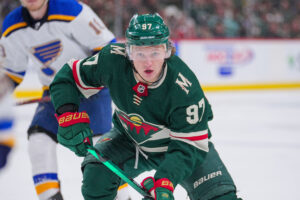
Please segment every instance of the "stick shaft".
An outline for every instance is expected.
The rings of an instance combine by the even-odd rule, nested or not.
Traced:
[[[124,181],[128,183],[131,186],[138,192],[143,196],[149,198],[149,199],[153,199],[149,193],[145,190],[137,183],[131,178],[127,177],[127,175],[116,165],[113,162],[102,157],[100,154],[94,147],[91,146],[90,145],[88,150],[93,156],[107,167]]]
[[[19,106],[20,105],[24,105],[34,103],[48,102],[52,101],[51,100],[50,96],[44,96],[46,97],[31,99],[17,102],[15,105]]]

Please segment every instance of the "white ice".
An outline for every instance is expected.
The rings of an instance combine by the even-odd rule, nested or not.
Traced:
[[[226,92],[207,93],[207,97],[211,103],[214,114],[214,120],[209,124],[213,135],[212,140],[215,144],[218,151],[231,174],[238,188],[238,194],[246,200],[295,200],[300,198],[300,175],[299,171],[300,167],[300,90],[268,91]],[[17,144],[10,157],[8,166],[0,173],[0,200],[37,200],[32,181],[30,164],[27,152],[27,135],[26,131],[31,119],[35,105],[18,106],[14,108],[17,118],[15,130],[15,134],[17,139]],[[59,161],[59,176],[61,180],[62,192],[66,200],[83,200],[80,191],[81,179],[80,164],[81,160],[68,150],[59,145],[58,149]],[[181,187],[177,187],[175,193],[175,200],[186,200],[186,194]],[[134,200],[141,199],[141,196],[131,189],[131,192]],[[136,179],[138,182],[147,175],[144,174]]]

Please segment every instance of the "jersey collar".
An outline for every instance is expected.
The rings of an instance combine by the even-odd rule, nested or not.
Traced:
[[[28,25],[29,26],[34,29],[37,30],[47,21],[48,16],[49,4],[49,0],[48,2],[47,1],[48,5],[48,6],[46,14],[40,19],[38,20],[34,20],[31,16],[28,10],[24,7],[22,7],[22,15],[24,20]]]

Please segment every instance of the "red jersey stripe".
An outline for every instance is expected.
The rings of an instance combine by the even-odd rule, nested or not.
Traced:
[[[200,136],[186,137],[179,137],[171,135],[171,137],[177,138],[191,140],[189,141],[194,141],[203,140],[208,138],[208,134],[205,134]]]
[[[86,90],[91,89],[96,89],[100,90],[104,88],[105,87],[84,87],[84,86],[80,84],[79,78],[78,76],[76,67],[79,60],[77,60],[73,62],[72,71],[74,79],[77,85],[81,88]]]

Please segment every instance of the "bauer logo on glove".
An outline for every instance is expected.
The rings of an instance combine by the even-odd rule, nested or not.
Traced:
[[[73,112],[68,112],[58,116],[56,114],[57,121],[58,119],[59,126],[64,127],[65,127],[78,123],[88,123],[90,122],[88,114],[85,112],[79,112],[71,113]]]
[[[58,130],[57,139],[59,143],[68,148],[72,151],[75,152],[76,155],[81,156],[85,156],[87,153],[87,147],[84,142],[85,140],[89,140],[89,144],[92,145],[92,138],[93,134],[89,126],[90,121],[87,113],[83,111],[84,112],[66,112],[59,116],[56,115],[57,120],[59,125]]]

